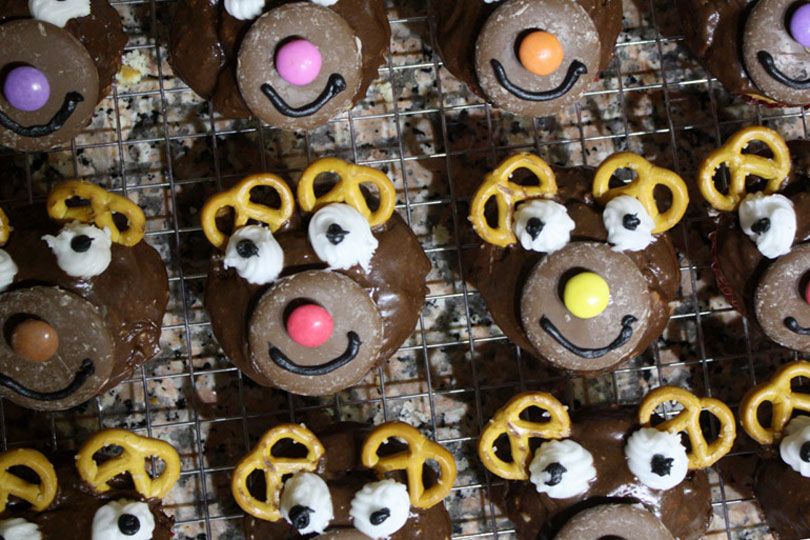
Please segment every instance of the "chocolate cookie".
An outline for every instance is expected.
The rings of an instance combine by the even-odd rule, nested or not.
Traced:
[[[470,219],[483,242],[472,255],[470,278],[486,302],[493,318],[509,339],[526,350],[567,371],[591,377],[610,370],[647,348],[663,331],[670,313],[668,304],[676,295],[681,274],[672,244],[662,233],[680,221],[689,199],[684,182],[672,172],[655,167],[635,154],[617,154],[607,159],[597,171],[587,168],[551,168],[537,156],[520,153],[507,159],[485,179],[471,206]],[[668,212],[660,214],[653,197],[655,186],[667,186],[672,196]],[[613,188],[613,173],[624,168],[633,169],[639,177],[631,183]],[[593,192],[587,192],[584,179],[593,177]]]
[[[433,3],[432,16],[436,39],[435,46],[448,70],[468,85],[473,92],[508,111],[529,116],[547,116],[577,102],[600,73],[606,69],[613,55],[614,44],[621,29],[622,9],[620,0],[510,0],[506,1],[464,0],[444,0]]]
[[[0,94],[0,144],[24,151],[44,150],[67,142],[74,137],[89,123],[96,105],[108,95],[114,77],[121,65],[121,58],[127,39],[117,11],[104,0],[1,0],[0,5],[0,79],[3,84]]]
[[[269,174],[250,176],[231,189],[208,200],[202,213],[203,229],[213,245],[221,250],[211,258],[204,302],[216,337],[228,357],[257,383],[305,395],[326,395],[357,384],[378,363],[392,355],[412,332],[424,303],[426,288],[424,280],[431,266],[413,232],[393,210],[395,199],[394,187],[384,174],[372,168],[353,165],[332,157],[316,161],[305,170],[297,188],[298,212],[291,189],[279,177]],[[361,185],[374,186],[379,195],[370,210]],[[340,180],[330,188],[319,184],[323,173],[336,173]],[[270,188],[276,204],[258,198],[260,190]],[[232,224],[223,222],[229,208],[234,210]],[[228,238],[222,230],[233,230]]]
[[[2,215],[0,262],[0,319],[5,339],[0,341],[0,395],[17,404],[37,410],[62,410],[78,405],[116,385],[135,369],[158,353],[162,319],[169,297],[167,273],[159,254],[143,241],[144,217],[138,205],[86,182],[68,181],[55,187],[46,204],[10,209],[10,222]],[[113,220],[113,213],[128,219],[128,229],[120,231]],[[93,206],[67,206],[66,201],[83,201]]]
[[[226,116],[236,118],[256,117],[273,126],[289,129],[314,129],[346,110],[364,96],[370,83],[376,78],[389,44],[390,29],[382,0],[314,0],[310,2],[285,0],[225,0],[213,2],[208,0],[179,0],[170,31],[169,60],[175,71],[195,92],[212,101],[216,110]]]

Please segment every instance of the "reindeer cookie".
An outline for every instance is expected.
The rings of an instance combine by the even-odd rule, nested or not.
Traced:
[[[257,383],[305,395],[326,395],[356,384],[376,365],[394,353],[413,330],[424,303],[426,291],[424,280],[431,266],[413,232],[394,210],[396,191],[387,176],[376,169],[354,165],[335,158],[323,158],[311,164],[304,172],[297,186],[298,208],[291,189],[279,176],[264,174],[251,176],[207,202],[202,213],[203,230],[211,243],[220,250],[211,260],[205,302],[217,340],[231,360]],[[271,190],[276,197],[275,208],[254,200],[259,188]],[[321,184],[320,178],[327,173],[339,177],[335,185]],[[366,185],[377,191],[378,198],[367,200]],[[223,218],[231,208],[235,218],[226,226]]]
[[[622,153],[608,157],[596,171],[588,168],[552,168],[534,154],[517,154],[507,159],[487,176],[472,202],[469,219],[484,243],[476,252],[471,275],[495,321],[513,342],[560,368],[588,376],[606,372],[641,352],[661,334],[669,318],[669,305],[679,286],[680,273],[676,255],[669,239],[661,234],[679,222],[689,201],[685,183],[673,172],[655,166],[636,154]],[[656,186],[666,187],[672,195],[668,211],[660,213],[654,195]],[[638,177],[632,183],[611,187],[613,173],[629,167]],[[587,193],[586,181],[593,176],[592,193]]]
[[[77,455],[59,455],[53,464],[41,453],[32,449],[13,449],[0,454],[0,535],[6,540],[45,540],[70,538],[92,540],[169,540],[172,536],[173,519],[163,513],[160,499],[166,495],[180,476],[180,462],[178,452],[169,444],[159,440],[140,436],[122,429],[107,429],[95,433],[82,447]],[[101,462],[97,461],[100,451],[114,447],[120,448],[122,453]],[[152,477],[150,461],[160,459],[165,466],[157,476]]]
[[[703,469],[712,465],[730,450],[735,438],[735,419],[726,405],[714,399],[698,398],[682,388],[667,386],[649,392],[636,412],[630,407],[606,406],[579,410],[570,418],[565,406],[548,393],[526,392],[515,397],[498,411],[482,432],[479,442],[479,455],[485,467],[494,474],[509,481],[505,497],[506,512],[516,527],[518,539],[554,538],[562,540],[598,540],[613,535],[630,540],[690,540],[700,538],[708,527],[712,512],[709,482]],[[718,419],[721,427],[717,439],[708,444],[700,425],[701,411],[707,411]],[[683,408],[675,416],[651,427],[654,411],[661,405],[671,401]],[[682,434],[689,438],[690,451],[681,443]],[[526,416],[540,410],[544,418]]]
[[[282,540],[304,537],[323,540],[360,538],[402,540],[421,538],[428,540],[449,540],[452,530],[448,513],[441,503],[450,492],[456,477],[456,466],[452,455],[440,445],[428,439],[414,428],[401,422],[388,422],[370,431],[364,424],[340,423],[317,435],[301,425],[285,424],[268,431],[254,449],[236,467],[232,481],[233,496],[246,514],[246,536],[249,540],[267,538]],[[248,479],[256,470],[262,473],[263,485],[250,485]],[[290,453],[293,443],[306,448],[306,456]],[[428,459],[439,466],[438,474],[426,464]]]

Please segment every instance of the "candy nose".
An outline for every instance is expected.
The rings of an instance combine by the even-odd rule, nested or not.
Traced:
[[[610,295],[609,287],[606,281],[600,276],[592,272],[581,272],[568,280],[565,285],[563,295],[563,300],[568,311],[578,318],[587,319],[595,317],[602,313],[608,306]]]
[[[298,39],[289,42],[280,47],[276,55],[275,66],[280,76],[287,82],[293,85],[300,86],[307,85],[316,79],[322,67],[322,57],[320,52],[314,44],[307,40]]]
[[[3,87],[3,94],[10,105],[18,110],[27,111],[35,111],[40,109],[47,103],[50,96],[50,89],[48,79],[42,72],[31,66],[21,66],[10,70],[6,76]]]
[[[325,343],[331,335],[334,325],[332,317],[326,309],[320,306],[313,304],[306,304],[295,308],[290,314],[287,320],[287,332],[291,339],[301,346],[308,347],[316,347]]]
[[[524,68],[536,75],[543,76],[553,73],[561,64],[563,60],[563,49],[558,39],[553,35],[544,31],[534,31],[524,37],[521,42],[519,48],[519,59]]]
[[[43,362],[48,360],[56,354],[59,346],[59,339],[56,330],[46,322],[34,319],[28,319],[14,326],[11,337],[11,346],[14,351],[26,359],[33,362]]]
[[[795,11],[791,17],[790,24],[790,33],[793,38],[804,47],[810,47],[810,4],[805,4],[795,10]]]

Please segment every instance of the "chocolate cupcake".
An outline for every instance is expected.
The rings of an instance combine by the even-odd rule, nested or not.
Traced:
[[[0,454],[0,536],[8,540],[36,540],[60,538],[79,538],[91,540],[170,540],[174,520],[162,512],[161,501],[180,476],[180,462],[178,452],[167,442],[137,435],[123,429],[106,429],[96,433],[83,445],[78,454],[62,454],[57,456],[53,464],[41,453],[32,449],[13,449]],[[158,476],[150,476],[149,458],[162,460],[166,466]],[[117,447],[123,451],[117,455],[104,460],[107,450]]]
[[[728,407],[714,399],[696,397],[681,388],[668,386],[656,389],[645,397],[637,412],[631,407],[607,406],[582,409],[569,418],[566,408],[551,395],[541,392],[526,392],[510,400],[487,425],[479,440],[479,456],[488,470],[508,481],[504,502],[507,515],[513,522],[519,539],[555,538],[602,539],[614,534],[619,538],[694,540],[701,537],[709,525],[712,513],[710,485],[704,468],[709,467],[729,451],[735,438],[735,420]],[[699,420],[702,411],[708,411],[721,422],[720,436],[710,444],[706,442]],[[684,409],[670,419],[650,427],[655,408],[668,401],[676,401]],[[690,452],[682,443],[682,434],[690,440]],[[529,417],[542,410],[545,419]]]
[[[212,100],[215,110],[227,117],[236,118],[256,117],[269,125],[289,129],[314,129],[348,109],[365,94],[370,84],[378,75],[378,67],[383,63],[390,39],[390,29],[382,0],[314,0],[310,2],[283,0],[179,0],[170,31],[169,61],[180,78],[202,97]]]
[[[0,218],[0,287],[0,320],[5,338],[0,343],[0,396],[27,408],[52,411],[73,407],[113,387],[158,353],[162,319],[169,297],[167,273],[160,255],[143,241],[145,218],[140,208],[129,200],[87,182],[73,180],[56,185],[45,204],[12,209],[9,213],[12,219]]]
[[[669,304],[679,288],[680,273],[676,254],[668,238],[662,234],[682,218],[689,200],[684,182],[671,171],[654,166],[636,154],[620,153],[605,160],[596,172],[589,168],[552,168],[532,154],[514,154],[488,175],[473,199],[469,218],[484,243],[473,253],[470,277],[485,301],[494,320],[512,342],[558,367],[584,376],[594,376],[610,370],[646,349],[662,332],[670,314]],[[660,213],[656,201],[662,186],[671,192],[668,211]],[[627,167],[635,172],[637,179],[622,186],[613,173]],[[593,177],[592,193],[584,186]]]
[[[601,71],[606,70],[613,55],[614,45],[621,29],[622,7],[620,0],[443,0],[433,2],[432,15],[436,48],[448,71],[468,85],[474,93],[508,111],[528,116],[542,116],[551,115],[579,100]]]
[[[426,298],[425,278],[431,265],[413,232],[394,210],[395,190],[387,176],[373,168],[354,165],[333,157],[314,161],[304,172],[297,186],[298,213],[290,187],[275,174],[253,175],[207,202],[202,213],[203,228],[209,241],[220,250],[211,259],[204,303],[218,341],[228,357],[256,383],[304,395],[328,395],[356,384],[376,365],[393,354],[413,330]],[[260,200],[261,189],[271,191],[276,201]],[[337,175],[337,184],[321,183],[322,176]],[[379,197],[371,197],[364,186],[374,187]],[[233,210],[231,223],[225,223],[229,208]],[[231,229],[230,238],[221,231]]]
[[[296,424],[283,424],[268,431],[257,445],[236,467],[232,481],[232,492],[239,506],[246,512],[245,531],[247,540],[270,538],[277,540],[301,538],[333,539],[410,540],[417,538],[428,540],[449,540],[452,530],[449,516],[441,502],[449,494],[456,477],[456,466],[452,455],[440,445],[429,440],[416,429],[402,422],[388,422],[371,430],[363,424],[339,423],[316,435],[304,426]],[[439,466],[439,475],[427,465],[428,459]],[[252,476],[264,480],[252,485],[248,478]],[[294,452],[295,446],[306,451]]]
[[[105,0],[0,0],[0,80],[3,84],[0,94],[0,144],[22,151],[39,151],[66,143],[76,136],[90,121],[96,106],[109,92],[115,75],[121,66],[123,50],[127,41],[118,12]]]

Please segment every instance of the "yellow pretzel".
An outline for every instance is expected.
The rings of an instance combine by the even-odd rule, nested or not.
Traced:
[[[778,191],[789,173],[791,164],[790,154],[786,143],[778,133],[762,126],[751,126],[738,131],[725,144],[710,154],[704,161],[698,173],[698,184],[703,197],[716,209],[722,211],[734,211],[747,194],[745,182],[748,175],[754,175],[769,181],[764,192],[770,194]],[[731,179],[727,195],[722,194],[717,188],[714,182],[715,170],[724,163],[730,171]],[[772,158],[742,153],[747,145],[754,140],[764,142],[773,154]]]
[[[229,207],[234,209],[234,230],[246,225],[250,219],[267,224],[273,233],[289,220],[293,213],[295,204],[292,192],[287,184],[277,175],[266,173],[248,176],[230,189],[213,196],[204,205],[201,214],[201,222],[204,233],[211,244],[220,249],[225,249],[228,241],[228,235],[223,234],[216,225],[216,217],[224,209]],[[255,187],[266,186],[274,189],[280,197],[281,206],[276,209],[251,201],[251,192]]]
[[[504,479],[523,480],[528,478],[527,467],[530,460],[530,438],[559,439],[570,436],[570,419],[565,406],[550,394],[542,392],[525,392],[514,397],[503,407],[499,410],[486,427],[480,437],[478,448],[479,457],[489,471]],[[549,412],[550,418],[548,422],[533,422],[521,419],[520,415],[531,406]],[[496,455],[495,443],[504,433],[508,438],[511,452],[512,462],[505,462]]]
[[[516,204],[526,199],[550,197],[558,193],[555,175],[550,166],[538,156],[528,153],[519,153],[508,158],[486,176],[484,181],[477,191],[471,205],[469,218],[477,234],[488,243],[503,247],[516,243],[517,239],[512,228],[512,220]],[[538,186],[524,186],[510,181],[511,175],[519,169],[524,168],[533,173],[538,180]],[[485,211],[486,203],[494,196],[497,204],[497,227],[493,228],[487,222]]]
[[[656,408],[661,404],[668,401],[674,401],[683,405],[684,409],[674,417],[656,426],[658,430],[674,433],[686,432],[691,444],[691,451],[688,456],[690,469],[701,469],[712,465],[730,451],[736,436],[736,423],[732,412],[723,402],[710,398],[698,398],[686,390],[675,386],[662,386],[647,394],[641,404],[639,410],[639,422],[646,427],[650,427],[650,419]],[[720,421],[720,432],[716,440],[710,444],[706,441],[700,426],[700,414],[705,408]]]
[[[35,511],[42,511],[50,505],[57,492],[57,477],[53,466],[44,455],[34,449],[15,449],[0,453],[0,515],[5,509],[10,495],[20,498],[30,503]],[[31,483],[9,472],[10,468],[15,466],[24,466],[34,471],[40,479],[40,484]]]
[[[5,212],[0,207],[0,247],[4,246],[7,242],[9,238],[12,228],[10,224],[9,220]]]
[[[131,477],[137,491],[146,498],[160,498],[166,495],[180,476],[180,458],[174,447],[167,442],[147,437],[143,437],[124,429],[105,429],[94,434],[83,444],[76,458],[76,467],[83,480],[89,484],[98,492],[104,492],[110,489],[108,481],[117,475],[127,472]],[[113,445],[119,446],[124,450],[121,454],[98,465],[94,459],[94,454],[105,447]],[[146,460],[150,457],[156,457],[165,461],[165,468],[159,477],[153,479],[147,470]]]
[[[57,185],[51,190],[47,202],[48,213],[51,218],[61,223],[70,222],[76,220],[86,224],[94,224],[100,228],[108,228],[111,232],[111,241],[127,246],[134,246],[142,239],[145,233],[145,217],[140,207],[125,197],[110,192],[89,182],[81,180],[68,180]],[[115,223],[113,214],[120,214],[126,217],[128,224],[128,228],[122,232]],[[86,200],[90,204],[81,206],[68,206],[67,201],[75,198]]]
[[[441,502],[451,490],[456,478],[456,465],[453,456],[442,446],[426,437],[415,428],[402,422],[389,422],[375,428],[365,441],[362,450],[362,464],[372,469],[381,477],[387,472],[401,470],[407,471],[408,490],[412,506],[419,508],[429,508]],[[434,460],[440,467],[440,476],[435,485],[426,490],[423,481],[423,468],[427,460]],[[406,441],[408,449],[389,456],[380,457],[377,452],[381,446],[391,438],[396,438]]]
[[[250,515],[266,521],[276,521],[282,518],[280,510],[280,500],[283,476],[300,472],[312,472],[316,470],[325,450],[318,438],[307,428],[297,424],[282,424],[266,432],[252,451],[241,460],[234,471],[231,486],[233,496],[240,507]],[[273,456],[272,448],[285,438],[307,447],[307,454],[306,458],[286,458]],[[250,475],[257,470],[263,470],[266,484],[266,499],[261,501],[250,494],[247,482]]]
[[[688,190],[684,181],[673,171],[656,166],[638,154],[623,152],[608,157],[600,166],[596,172],[593,185],[593,194],[600,203],[604,205],[617,196],[626,195],[637,199],[643,206],[655,224],[654,235],[664,232],[675,226],[685,214],[689,200]],[[630,168],[636,172],[637,178],[626,185],[610,189],[609,184],[612,175],[621,168]],[[664,214],[660,213],[654,196],[655,188],[660,185],[664,186],[672,193],[672,205]]]
[[[298,201],[302,209],[307,212],[311,212],[329,203],[346,203],[353,207],[367,218],[371,227],[375,227],[384,223],[390,218],[393,213],[396,200],[396,194],[393,184],[386,174],[371,167],[356,165],[334,157],[318,159],[308,166],[302,175],[297,188]],[[317,198],[314,189],[314,182],[321,173],[336,173],[341,179],[327,194]],[[379,191],[379,208],[372,213],[360,188],[362,183],[369,183],[375,185]]]
[[[769,381],[759,384],[747,392],[740,405],[740,413],[742,426],[748,435],[761,444],[772,444],[780,439],[782,431],[791,418],[795,409],[810,413],[810,395],[791,391],[791,381],[798,377],[810,377],[810,362],[804,361],[797,361],[783,365]],[[772,402],[772,415],[770,428],[762,427],[757,415],[759,407],[765,402]]]

